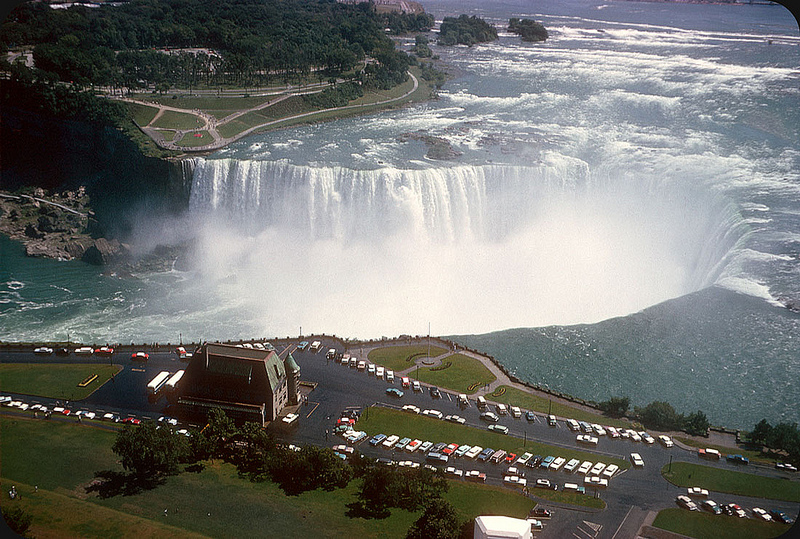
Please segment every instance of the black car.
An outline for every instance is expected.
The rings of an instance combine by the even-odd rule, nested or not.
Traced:
[[[70,354],[70,350],[67,348],[63,347],[55,349],[55,353],[58,355],[67,356]]]
[[[553,515],[551,513],[548,509],[541,507],[536,507],[530,512],[531,516],[542,518],[549,518]]]
[[[431,387],[430,390],[430,394],[432,398],[441,398],[441,394],[437,387]]]

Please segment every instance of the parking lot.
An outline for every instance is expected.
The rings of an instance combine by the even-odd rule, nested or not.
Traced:
[[[447,470],[448,476],[456,480],[475,480],[514,489],[540,503],[540,508],[549,510],[549,515],[541,518],[542,528],[538,537],[632,537],[645,520],[659,510],[676,506],[676,497],[686,493],[686,489],[671,485],[661,475],[661,468],[671,462],[698,462],[697,452],[676,446],[668,448],[658,441],[649,444],[639,436],[637,442],[632,436],[612,438],[609,433],[588,432],[579,424],[578,431],[563,418],[548,419],[546,415],[520,410],[518,416],[489,402],[485,408],[479,407],[474,397],[461,402],[457,393],[423,384],[415,390],[412,377],[404,387],[403,373],[395,373],[394,380],[389,382],[385,368],[381,378],[377,366],[370,367],[362,349],[345,350],[338,341],[322,339],[319,347],[299,349],[296,342],[274,343],[279,353],[291,352],[301,369],[301,380],[314,384],[314,389],[304,388],[305,398],[296,412],[299,419],[290,427],[279,431],[286,442],[298,445],[306,443],[337,448],[346,455],[350,446],[370,457],[407,466],[433,465]],[[522,465],[517,461],[525,455],[480,458],[480,453],[469,459],[469,452],[446,451],[450,445],[471,446],[470,429],[464,429],[463,439],[418,440],[401,432],[381,433],[414,444],[414,451],[400,450],[370,441],[376,433],[366,433],[348,441],[336,433],[337,424],[344,414],[355,420],[351,431],[359,431],[358,417],[373,407],[391,408],[402,413],[414,413],[484,430],[493,425],[508,428],[508,434],[521,440],[545,443],[553,449],[551,455],[532,455]],[[114,353],[112,357],[50,356],[44,359],[30,351],[0,352],[1,362],[91,362],[120,364],[123,368],[116,376],[80,403],[69,403],[70,410],[94,413],[96,419],[110,413],[126,419],[151,420],[174,415],[166,399],[155,400],[147,396],[146,385],[161,371],[175,372],[187,366],[173,349],[149,351],[148,360],[131,359],[131,351]],[[615,471],[606,478],[607,486],[587,484],[578,465],[570,466],[569,458],[555,466],[542,467],[542,462],[552,456],[551,464],[559,458],[559,448],[592,453],[591,465],[613,458],[631,461],[631,453],[637,453],[645,464]],[[557,504],[537,496],[543,489],[535,485],[545,480],[562,491],[566,483],[583,487],[587,496],[600,496],[607,506],[601,510]],[[797,515],[798,504],[724,494],[711,493],[717,503],[736,503],[750,511],[754,506],[781,510],[791,515]],[[13,399],[31,406],[64,407],[67,403],[37,397],[10,395]],[[796,478],[796,473],[751,465],[747,471],[774,477]],[[432,447],[441,443],[436,452],[447,457],[447,462],[438,461],[420,448],[426,441]],[[703,464],[739,470],[742,466],[722,460]],[[509,480],[508,469],[511,465],[517,468],[516,480]],[[579,435],[593,436],[597,442],[578,441]],[[480,417],[486,411],[497,415],[496,421]],[[351,354],[346,364],[341,361],[345,354]],[[602,469],[594,476],[604,478]],[[59,419],[74,420],[74,416]]]

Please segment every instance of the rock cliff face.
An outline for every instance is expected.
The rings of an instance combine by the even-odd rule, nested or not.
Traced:
[[[28,255],[65,259],[81,259],[93,264],[112,265],[135,263],[125,242],[136,220],[156,214],[178,214],[187,207],[192,170],[184,162],[145,157],[131,141],[114,129],[75,122],[67,122],[7,108],[0,123],[0,143],[3,149],[2,174],[4,191],[0,193],[0,232],[25,244]]]

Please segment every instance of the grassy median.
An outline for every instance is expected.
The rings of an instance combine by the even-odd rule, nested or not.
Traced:
[[[692,512],[678,508],[670,508],[659,512],[652,526],[699,539],[717,539],[721,538],[732,539],[764,539],[778,537],[789,530],[790,526],[785,524],[721,515],[713,515],[709,513],[696,511]]]
[[[795,502],[800,502],[800,482],[777,478],[760,476],[747,473],[683,462],[674,462],[664,466],[661,471],[662,475],[672,484],[682,487],[700,486],[710,491],[780,500]]]

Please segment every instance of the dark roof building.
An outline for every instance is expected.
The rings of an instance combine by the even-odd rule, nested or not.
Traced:
[[[237,422],[252,421],[262,424],[276,419],[287,404],[297,404],[297,386],[299,382],[299,368],[293,358],[287,354],[286,365],[273,348],[264,350],[220,344],[204,344],[193,356],[181,381],[178,402],[180,414],[203,421],[212,408],[219,408]],[[290,395],[290,382],[293,387]],[[287,378],[287,366],[290,373]]]

